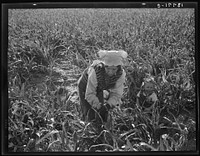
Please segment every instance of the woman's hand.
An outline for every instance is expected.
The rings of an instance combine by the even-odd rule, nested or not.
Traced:
[[[102,104],[100,103],[94,103],[92,106],[96,109],[98,109],[96,110],[100,109]]]
[[[107,90],[103,90],[103,93],[104,99],[108,100],[109,96],[109,92]]]

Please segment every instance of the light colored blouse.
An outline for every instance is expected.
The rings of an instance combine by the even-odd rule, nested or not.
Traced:
[[[93,67],[90,67],[88,70],[88,80],[86,88],[85,98],[92,106],[100,103],[96,95],[97,82],[96,73]],[[110,89],[109,88],[110,94],[109,99],[107,101],[108,104],[115,106],[119,105],[123,102],[121,102],[121,98],[123,94],[125,79],[126,74],[124,70],[120,78],[117,80],[115,85],[114,88]]]

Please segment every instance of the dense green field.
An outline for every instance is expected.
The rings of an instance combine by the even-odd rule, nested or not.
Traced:
[[[8,55],[9,107],[9,130],[8,143],[9,151],[16,152],[27,152],[50,151],[68,152],[81,151],[173,151],[196,150],[196,140],[195,136],[196,130],[195,109],[196,105],[195,82],[195,21],[193,9],[13,9],[8,11]],[[90,123],[84,122],[80,120],[80,108],[76,88],[76,82],[82,72],[93,60],[97,58],[98,49],[115,50],[121,49],[126,50],[129,56],[125,64],[125,69],[127,72],[126,88],[122,99],[123,103],[120,110],[114,109],[111,113],[113,118],[111,131],[109,127],[98,134]],[[135,107],[136,103],[135,97],[145,75],[145,73],[151,73],[156,82],[159,99],[159,109],[156,107],[154,115],[150,119],[142,112]],[[64,87],[63,96],[65,96],[65,100],[58,101],[60,95],[56,92],[61,86]]]

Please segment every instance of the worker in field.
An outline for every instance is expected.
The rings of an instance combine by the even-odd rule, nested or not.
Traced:
[[[153,78],[154,77],[149,76],[149,77],[144,78],[144,80],[142,84],[141,89],[138,93],[137,95],[137,99],[136,103],[138,108],[139,108],[144,112],[146,112],[151,113],[158,101],[158,98],[156,88],[156,84]]]
[[[113,50],[108,51],[104,50],[100,50],[98,53],[100,60],[94,60],[92,64],[87,68],[84,71],[82,75],[78,81],[78,88],[80,103],[82,111],[82,120],[97,123],[100,125],[106,123],[108,118],[108,111],[116,106],[118,106],[121,104],[121,100],[124,88],[125,78],[126,73],[123,68],[123,61],[127,56],[127,52],[123,51],[124,50],[119,51]]]

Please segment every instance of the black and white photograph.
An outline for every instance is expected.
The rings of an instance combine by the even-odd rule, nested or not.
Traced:
[[[2,106],[3,110],[2,145],[7,154],[28,153],[69,154],[124,154],[163,153],[182,153],[186,152],[195,154],[199,153],[199,124],[199,106],[197,98],[197,82],[198,64],[197,49],[197,3],[169,3],[165,2],[143,3],[107,3],[88,3],[91,5],[84,5],[66,2],[57,6],[53,4],[49,6],[38,3],[20,4],[4,4],[5,8],[2,24],[4,32],[2,34],[4,55],[2,68],[6,69],[7,77],[2,86],[2,95],[4,99]]]

